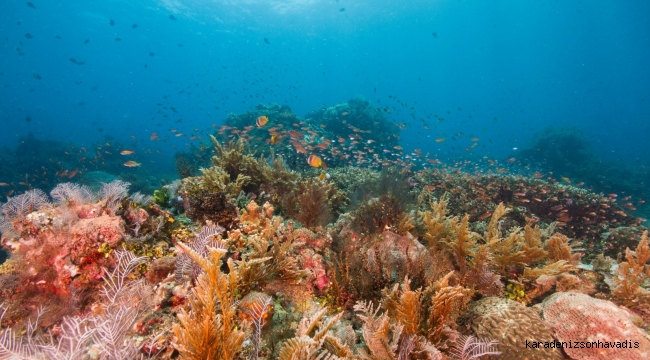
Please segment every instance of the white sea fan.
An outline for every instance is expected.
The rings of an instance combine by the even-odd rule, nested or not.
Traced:
[[[487,355],[499,355],[502,353],[497,350],[498,341],[486,339],[480,339],[473,336],[460,335],[450,354],[454,359],[461,360],[475,360]]]
[[[259,349],[262,329],[265,323],[265,315],[267,314],[272,301],[271,297],[263,293],[259,293],[252,299],[246,302],[248,306],[243,309],[244,312],[251,317],[251,321],[253,325],[253,330],[250,338],[253,348],[253,350],[249,356],[249,359],[254,360],[258,360],[259,356]]]
[[[8,199],[7,203],[3,204],[0,211],[7,219],[21,218],[30,213],[38,210],[45,205],[49,204],[49,198],[41,189],[34,189],[26,192],[25,193]]]
[[[88,186],[74,183],[60,183],[49,193],[58,205],[66,205],[70,204],[79,205],[92,203],[96,200],[96,196]]]
[[[173,182],[166,186],[166,189],[168,194],[170,198],[175,198],[177,195],[178,190],[181,184],[181,181],[179,180],[174,180]]]
[[[137,257],[132,253],[124,249],[113,251],[116,257],[116,266],[111,272],[104,268],[104,274],[105,284],[102,288],[101,292],[108,300],[110,304],[114,304],[126,286],[125,282],[128,276],[134,269],[149,257]]]
[[[137,193],[132,194],[130,198],[133,202],[141,205],[142,206],[148,206],[152,201],[153,203],[153,198],[152,196],[143,194],[139,192],[135,192]]]
[[[117,210],[121,201],[128,196],[128,189],[131,184],[127,182],[120,180],[115,180],[109,183],[103,183],[100,190],[99,194],[102,200],[105,200],[107,208],[111,214],[114,214]]]

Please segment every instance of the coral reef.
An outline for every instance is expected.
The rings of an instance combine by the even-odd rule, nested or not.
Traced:
[[[623,236],[615,237],[604,235],[619,227],[628,227],[639,223],[639,219],[629,216],[616,202],[616,198],[591,193],[584,189],[569,185],[560,184],[552,180],[548,181],[520,176],[505,176],[488,174],[476,175],[436,170],[420,171],[416,177],[418,183],[423,185],[422,197],[439,199],[448,192],[448,212],[453,215],[470,215],[470,224],[474,231],[483,232],[486,225],[485,221],[491,217],[500,202],[512,210],[503,218],[502,228],[505,233],[512,228],[522,227],[528,224],[536,224],[542,228],[554,224],[566,236],[582,243],[587,261],[601,253],[615,258],[623,245],[628,243],[633,236]]]
[[[135,173],[97,185],[107,175],[80,168],[88,184],[62,183],[49,193],[28,189],[0,206],[1,243],[12,255],[0,268],[0,347],[16,358],[223,359],[385,359],[578,358],[608,354],[610,358],[647,358],[650,311],[647,281],[650,276],[650,248],[646,231],[612,195],[594,194],[565,178],[562,185],[551,178],[469,173],[446,167],[418,171],[423,156],[417,149],[406,157],[398,143],[398,127],[365,100],[357,99],[312,113],[303,121],[286,106],[260,106],[244,114],[232,114],[212,138],[177,156],[181,179],[152,191],[129,193],[128,179],[154,184]],[[616,341],[616,337],[627,336],[641,345],[635,350],[595,353],[594,349],[527,348],[527,341],[555,343],[563,341]],[[109,142],[98,145],[93,163],[120,159]],[[312,155],[320,157],[318,162],[306,161]]]

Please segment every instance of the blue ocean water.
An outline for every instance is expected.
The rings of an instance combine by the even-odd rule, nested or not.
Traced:
[[[517,150],[530,145],[532,137],[549,126],[574,127],[583,133],[599,158],[647,173],[650,123],[650,49],[649,2],[640,1],[548,1],[300,0],[278,1],[247,0],[31,1],[4,0],[0,5],[1,60],[0,73],[0,142],[12,149],[27,135],[70,143],[76,149],[116,141],[137,153],[132,157],[150,172],[173,173],[173,153],[188,149],[192,134],[205,140],[229,113],[242,113],[261,103],[288,105],[298,116],[360,96],[385,112],[391,121],[405,125],[400,141],[407,153],[416,148],[444,159],[503,159],[517,156]],[[469,153],[472,137],[482,139]],[[149,140],[154,131],[161,141]]]

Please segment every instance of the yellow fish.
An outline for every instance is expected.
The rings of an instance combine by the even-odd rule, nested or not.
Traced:
[[[438,138],[434,141],[436,141],[436,143],[441,143],[445,141],[445,139],[443,138]]]
[[[561,176],[562,181],[566,182],[566,183],[570,184],[572,183],[571,179],[567,177]]]

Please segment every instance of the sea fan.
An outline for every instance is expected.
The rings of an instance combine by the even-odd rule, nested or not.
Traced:
[[[225,249],[225,245],[220,241],[215,239],[214,237],[223,233],[225,229],[223,227],[216,225],[218,226],[203,226],[199,232],[195,234],[195,239],[193,243],[189,245],[191,249],[195,251],[204,257],[208,257],[208,247],[211,247],[219,249]],[[177,256],[175,276],[176,280],[179,281],[186,277],[196,278],[201,273],[201,268],[195,262],[191,260],[187,254],[183,253]]]
[[[44,205],[49,204],[49,198],[41,189],[33,189],[15,197],[9,198],[8,202],[2,205],[0,212],[8,219],[21,218],[29,213],[39,210]]]
[[[256,293],[253,298],[247,301],[242,301],[243,310],[250,318],[253,325],[253,331],[251,335],[251,342],[254,350],[248,358],[256,360],[258,359],[260,341],[261,337],[261,332],[272,301],[271,297],[262,293]]]
[[[135,192],[137,193],[132,194],[130,198],[133,202],[141,205],[142,206],[148,206],[152,201],[153,203],[153,197],[149,195],[145,195],[139,192]]]
[[[455,359],[460,360],[475,360],[483,356],[490,355],[499,355],[502,353],[496,349],[499,341],[484,339],[480,339],[473,336],[460,335],[455,345],[449,354]]]
[[[123,249],[114,251],[116,258],[116,266],[111,272],[104,268],[105,276],[104,276],[106,283],[102,288],[101,293],[106,296],[110,304],[114,304],[122,292],[122,290],[126,288],[125,281],[129,274],[139,265],[147,259],[147,257],[137,257],[132,253]]]
[[[96,199],[95,195],[89,187],[85,185],[81,185],[73,183],[60,183],[49,193],[58,205],[62,205],[73,204],[78,205],[92,203]]]
[[[121,201],[128,196],[128,189],[131,184],[120,180],[115,180],[109,183],[103,183],[99,193],[101,197],[106,203],[106,207],[113,215],[118,208]]]

